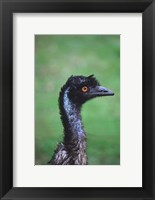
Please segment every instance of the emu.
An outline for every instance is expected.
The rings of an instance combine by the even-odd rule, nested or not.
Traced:
[[[71,76],[64,85],[61,89],[59,96],[59,106],[61,119],[64,129],[64,135],[63,142],[59,143],[51,159],[48,163],[52,165],[87,165],[88,163],[86,151],[86,136],[83,125],[80,112],[83,104],[87,101],[96,97],[105,96],[110,96],[115,94],[108,89],[104,87],[102,87],[94,76],[94,75],[87,76],[89,77],[83,76]]]

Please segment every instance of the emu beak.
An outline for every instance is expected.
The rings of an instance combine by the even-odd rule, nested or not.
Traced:
[[[113,96],[114,94],[112,91],[104,87],[101,86],[97,86],[90,91],[92,95],[97,96]]]

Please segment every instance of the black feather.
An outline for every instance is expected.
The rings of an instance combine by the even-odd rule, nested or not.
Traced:
[[[99,82],[97,80],[94,76],[95,75],[91,75],[87,77],[83,76],[75,76],[71,75],[68,79],[66,83],[61,89],[59,96],[59,104],[60,114],[62,122],[64,129],[64,135],[63,142],[60,143],[57,147],[53,155],[51,161],[50,159],[49,164],[56,165],[86,165],[88,162],[87,163],[86,145],[86,136],[83,125],[81,115],[80,113],[82,104],[92,98],[91,96],[86,94],[86,93],[82,92],[81,88],[86,85],[91,91],[91,88],[96,88],[94,87],[99,86]],[[89,93],[89,89],[88,91],[87,93]],[[94,95],[93,98],[95,97]]]

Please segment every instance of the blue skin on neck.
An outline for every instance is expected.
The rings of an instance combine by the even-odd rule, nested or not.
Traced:
[[[84,135],[84,131],[82,122],[80,113],[80,109],[69,99],[68,95],[69,89],[67,89],[64,91],[63,98],[63,102],[64,112],[66,113],[64,113],[67,119],[68,124],[66,124],[64,123],[65,128],[67,125],[67,129],[69,129],[72,134],[75,135],[81,136]],[[63,113],[62,114],[63,116]]]

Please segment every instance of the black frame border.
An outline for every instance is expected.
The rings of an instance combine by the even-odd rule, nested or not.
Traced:
[[[144,199],[155,200],[155,136],[154,132],[155,128],[154,122],[155,116],[155,93],[154,89],[155,83],[155,60],[154,56],[155,42],[155,0],[149,0],[85,0],[81,1],[77,0],[30,0],[0,0],[0,195],[1,199],[48,199],[67,200],[68,198],[73,199],[93,199],[93,200],[101,198],[111,200],[125,199],[132,200],[136,199],[140,200]],[[49,13],[54,12],[61,13],[74,12],[97,13],[101,12],[110,13],[114,12],[117,13],[142,13],[143,27],[142,33],[143,35],[143,88],[143,167],[143,188],[19,188],[13,188],[13,110],[13,13]]]

